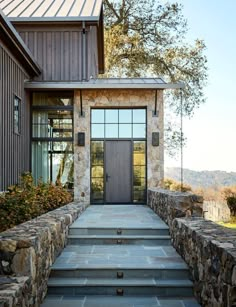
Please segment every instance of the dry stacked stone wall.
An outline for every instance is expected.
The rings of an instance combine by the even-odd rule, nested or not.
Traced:
[[[45,214],[39,217],[19,225],[0,234],[0,306],[19,306],[23,307],[33,306],[38,307],[47,293],[47,283],[50,272],[50,268],[54,261],[64,248],[66,244],[69,227],[81,214],[86,209],[87,205],[83,204],[71,203],[67,205]]]
[[[148,191],[148,203],[151,208],[166,221],[170,228],[173,245],[189,266],[193,281],[195,294],[202,306],[211,307],[236,307],[236,231],[228,229],[200,217],[201,213],[201,198],[189,193],[172,192],[159,189],[152,189]]]

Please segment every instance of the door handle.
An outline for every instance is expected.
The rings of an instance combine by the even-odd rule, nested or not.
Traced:
[[[106,172],[106,182],[108,182],[108,181],[111,176],[109,176]]]

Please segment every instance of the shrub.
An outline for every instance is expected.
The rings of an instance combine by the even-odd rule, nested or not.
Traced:
[[[19,185],[10,186],[7,192],[0,195],[0,231],[3,231],[14,226],[36,217],[51,210],[53,210],[59,207],[64,205],[72,200],[71,194],[65,189],[64,189],[60,183],[54,184],[49,182],[45,183],[39,180],[38,185],[34,184],[32,175],[29,173],[23,173],[21,176]]]
[[[226,188],[225,187],[222,191],[222,195],[223,194],[225,199],[226,199],[228,207],[229,207],[231,214],[232,217],[236,217],[236,186],[230,186]]]
[[[185,192],[192,191],[192,190],[191,186],[187,185],[188,184],[183,184],[182,189],[181,188],[181,183],[172,179],[168,178],[164,179],[162,187],[169,190],[174,191],[180,191]]]

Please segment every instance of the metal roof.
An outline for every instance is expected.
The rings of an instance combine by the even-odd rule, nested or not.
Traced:
[[[92,79],[87,82],[25,82],[25,88],[32,89],[137,89],[135,90],[142,89],[179,89],[184,87],[184,83],[167,83],[161,78],[102,78],[98,79]]]
[[[29,73],[33,76],[38,75],[41,73],[41,69],[34,58],[32,54],[21,38],[20,36],[12,25],[7,19],[3,12],[2,12],[0,8],[0,37],[3,41],[17,58],[21,63],[24,63],[24,66]]]
[[[16,21],[20,20],[29,21],[64,20],[85,21],[99,21],[102,5],[102,0],[0,0],[0,9],[2,9],[5,15],[12,21]]]

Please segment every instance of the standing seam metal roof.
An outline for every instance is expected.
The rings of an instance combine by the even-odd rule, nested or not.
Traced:
[[[49,18],[58,19],[67,19],[78,20],[98,21],[100,16],[102,5],[102,0],[0,0],[0,8],[8,18],[22,20],[20,19],[32,20],[39,19],[39,18],[43,21]]]

